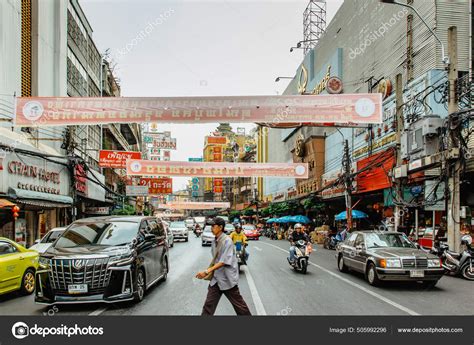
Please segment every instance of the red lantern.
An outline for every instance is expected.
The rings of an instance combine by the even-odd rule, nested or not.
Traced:
[[[19,216],[20,209],[19,207],[15,205],[12,209],[12,216],[15,218],[13,219],[17,219]]]

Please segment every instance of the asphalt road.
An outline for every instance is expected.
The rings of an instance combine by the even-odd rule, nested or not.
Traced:
[[[472,305],[468,302],[472,293],[473,283],[456,277],[443,277],[435,288],[427,291],[418,283],[387,283],[377,288],[369,286],[362,275],[354,273],[345,274],[338,272],[333,252],[319,246],[310,258],[311,264],[306,275],[294,272],[286,261],[288,241],[273,241],[263,237],[260,241],[252,241],[248,248],[250,255],[249,265],[242,270],[239,286],[242,294],[254,315],[453,315],[472,315]],[[211,260],[210,248],[201,246],[200,240],[190,233],[190,242],[177,242],[170,252],[170,271],[167,281],[159,284],[149,290],[144,301],[139,304],[95,304],[46,307],[35,304],[32,296],[21,297],[16,294],[0,296],[0,315],[7,315],[159,315],[199,315],[206,295],[208,282],[193,278],[197,272],[206,268]],[[233,308],[223,295],[216,313],[218,315],[235,315]]]

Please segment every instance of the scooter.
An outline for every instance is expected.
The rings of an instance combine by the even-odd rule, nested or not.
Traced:
[[[194,231],[194,233],[197,238],[201,236],[202,230],[199,228],[195,228]]]
[[[439,257],[442,261],[442,265],[445,270],[445,272],[454,275],[460,275],[466,279],[474,282],[474,251],[471,246],[472,242],[472,237],[469,235],[464,235],[461,239],[461,244],[467,248],[461,253],[450,251],[448,245],[444,243],[435,245],[429,250],[425,249],[420,246],[419,248],[426,252],[429,252]]]
[[[345,230],[340,232],[335,235],[329,236],[326,237],[323,243],[323,248],[333,250],[335,250],[338,243],[342,242],[344,237],[345,237]]]
[[[242,244],[242,242],[237,242],[235,243],[236,249],[236,254],[238,262],[239,270],[241,265],[247,265],[245,245]]]
[[[312,251],[312,244],[303,240],[299,240],[294,244],[295,248],[295,260],[291,262],[289,257],[287,258],[289,263],[294,269],[296,271],[306,274],[309,261],[309,257]]]

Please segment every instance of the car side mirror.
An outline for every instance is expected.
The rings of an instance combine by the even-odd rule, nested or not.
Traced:
[[[153,234],[145,234],[145,238],[144,236],[145,241],[154,241],[156,238],[157,237]]]
[[[36,239],[34,242],[34,244],[39,244],[41,240],[40,239]]]

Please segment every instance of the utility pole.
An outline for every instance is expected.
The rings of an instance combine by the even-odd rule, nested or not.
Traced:
[[[401,137],[404,126],[403,113],[403,89],[402,74],[396,74],[396,83],[395,87],[396,95],[396,122],[397,126],[396,133],[396,166],[398,167],[402,165],[401,152]],[[400,225],[400,206],[395,204],[395,212],[394,216],[395,222],[394,226],[396,232]],[[396,183],[397,196],[402,194],[402,180],[398,179]]]
[[[352,190],[351,165],[351,161],[349,151],[348,139],[345,139],[344,144],[344,152],[342,164],[344,171],[345,192],[346,210],[346,215],[348,230],[352,230],[352,200],[351,196]]]
[[[460,250],[460,239],[461,235],[460,230],[460,161],[458,157],[453,168],[449,170],[449,178],[448,182],[449,188],[449,200],[447,210],[448,236],[448,244],[450,249],[456,251]],[[448,29],[448,54],[450,62],[448,69],[449,95],[448,112],[450,116],[458,110],[458,106],[456,94],[456,81],[458,77],[457,62],[458,64],[457,51],[457,28],[453,26]],[[455,134],[451,129],[450,148],[454,148],[458,147],[458,139]]]

